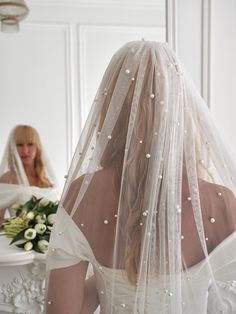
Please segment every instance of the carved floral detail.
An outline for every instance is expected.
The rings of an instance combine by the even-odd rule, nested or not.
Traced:
[[[6,305],[8,304],[13,309],[13,313],[18,314],[39,314],[43,313],[44,298],[45,284],[45,265],[43,264],[33,263],[35,264],[31,264],[27,267],[29,271],[28,273],[20,274],[19,272],[19,276],[14,278],[10,283],[0,285],[0,292],[3,297],[3,301]]]

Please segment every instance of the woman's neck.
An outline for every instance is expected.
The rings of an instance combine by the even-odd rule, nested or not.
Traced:
[[[25,172],[28,178],[29,176],[32,177],[36,177],[36,173],[35,169],[33,165],[25,165],[24,168]]]

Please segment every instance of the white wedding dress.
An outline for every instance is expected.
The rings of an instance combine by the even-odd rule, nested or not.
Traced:
[[[92,265],[95,273],[100,304],[100,313],[107,314],[115,313],[118,314],[144,313],[139,311],[137,301],[136,310],[133,311],[134,305],[132,304],[135,291],[135,286],[131,285],[127,278],[124,270],[119,269],[115,270],[116,290],[116,294],[112,297],[112,287],[111,285],[114,274],[114,269],[105,267],[97,261],[91,248],[86,238],[64,209],[61,206],[58,211],[58,220],[57,229],[51,240],[51,248],[48,254],[50,258],[48,266],[50,270],[54,268],[68,267],[83,261],[89,261]],[[204,260],[197,264],[191,267],[181,275],[182,287],[182,310],[184,314],[215,314],[219,313],[230,314],[236,313],[236,230],[215,248],[209,255],[209,259],[216,284],[220,292],[223,303],[219,304],[215,294],[217,293],[209,275],[208,262]],[[148,296],[144,314],[163,314],[157,310],[161,300],[167,293],[171,298],[171,291],[163,285],[161,276],[157,278],[153,278],[146,292]],[[188,281],[191,281],[192,290],[189,291]],[[60,242],[54,241],[60,233]],[[60,247],[55,247],[55,243],[60,243]],[[63,232],[66,225],[66,233]],[[64,251],[63,247],[68,249]]]

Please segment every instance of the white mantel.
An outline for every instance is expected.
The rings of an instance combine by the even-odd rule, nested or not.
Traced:
[[[0,237],[0,313],[3,314],[9,313],[26,314],[39,314],[43,313],[44,294],[45,284],[45,254],[36,253],[32,251],[28,252],[22,250],[13,245],[9,245],[10,240],[1,234]]]

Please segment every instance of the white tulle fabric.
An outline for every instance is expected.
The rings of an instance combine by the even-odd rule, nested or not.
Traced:
[[[194,87],[178,59],[166,44],[142,41],[127,43],[113,57],[105,73],[75,153],[68,176],[50,243],[48,258],[49,282],[51,271],[58,269],[64,270],[83,261],[92,263],[96,279],[96,287],[102,313],[195,314],[236,313],[236,202],[234,194],[236,190],[236,174],[235,159],[229,152],[213,124],[206,104]],[[53,289],[52,289],[50,304],[63,301],[53,299]],[[131,278],[131,269],[135,269],[135,283]],[[129,253],[136,247],[136,259]],[[133,262],[127,263],[129,256]]]
[[[181,274],[182,288],[182,314],[200,314],[206,313],[210,314],[221,313],[236,313],[236,256],[235,252],[236,244],[236,231],[228,237],[209,254],[209,258],[212,268],[212,273],[215,279],[215,286],[212,281],[212,277],[209,273],[207,262],[205,260],[200,262]],[[66,236],[60,237],[60,244],[55,240],[56,235],[54,232],[52,241],[54,250],[49,252],[48,269],[62,268],[77,264],[81,261],[89,261],[93,265],[97,280],[97,288],[100,293],[100,301],[101,313],[119,313],[133,313],[136,306],[134,302],[136,292],[136,288],[129,283],[124,270],[105,267],[99,263],[94,255],[93,251],[84,235],[62,207],[58,213],[58,230],[64,230],[65,223],[67,227],[67,232]],[[149,284],[148,290],[147,303],[143,313],[163,313],[158,310],[163,301],[163,297],[170,293],[164,284],[166,278],[159,275],[158,279],[154,278]],[[117,287],[115,295],[111,295],[114,275]],[[190,284],[188,283],[191,279],[191,293],[189,290]]]

